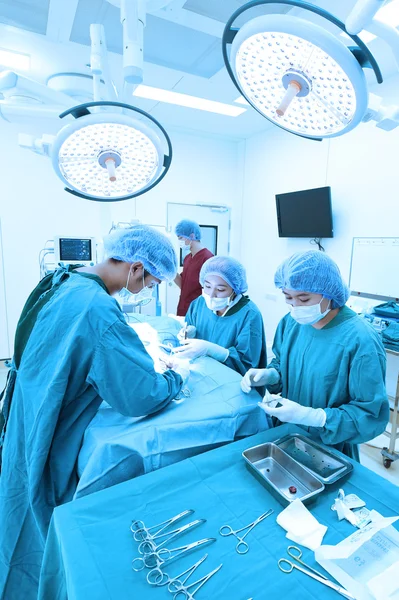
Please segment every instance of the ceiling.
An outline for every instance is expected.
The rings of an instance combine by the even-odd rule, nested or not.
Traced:
[[[245,4],[245,0],[173,0],[168,6],[148,15],[144,36],[145,84],[232,104],[238,95],[224,67],[221,49],[221,40],[225,22],[236,9]],[[89,73],[90,47],[89,27],[91,23],[100,23],[104,25],[112,73],[117,84],[121,84],[122,27],[119,18],[119,9],[104,0],[0,0],[0,21],[1,47],[31,54],[31,69],[27,76],[44,81],[56,72],[69,72]],[[138,107],[150,112],[165,125],[203,133],[236,138],[245,138],[270,126],[267,121],[250,108],[243,114],[235,118],[134,98],[134,102]],[[388,48],[377,39],[369,47],[376,55],[386,78],[397,69]],[[328,10],[343,20],[356,0],[313,0],[313,3]],[[280,3],[251,9],[251,16],[267,12],[292,13],[302,16],[304,11]],[[321,20],[312,15],[311,20]]]

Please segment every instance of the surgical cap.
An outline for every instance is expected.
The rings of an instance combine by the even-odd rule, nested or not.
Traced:
[[[189,220],[185,219],[180,221],[175,228],[175,233],[178,237],[182,237],[187,239],[199,241],[201,240],[201,233],[200,226],[194,221]]]
[[[296,253],[282,263],[278,268],[275,274],[275,284],[277,288],[299,291],[304,291],[323,295],[325,298],[330,299],[332,308],[339,308],[345,305],[350,295],[349,290],[343,280],[338,267],[334,261],[322,251],[308,251],[301,253]]]
[[[248,288],[245,269],[240,262],[230,257],[217,256],[209,259],[202,266],[200,273],[200,283],[203,287],[206,276],[215,275],[219,276],[233,289],[236,294],[242,294],[246,292]]]
[[[145,225],[136,225],[126,229],[119,229],[114,231],[104,239],[105,254],[107,258],[111,258],[125,262],[132,263],[138,261],[142,263],[145,270],[149,272],[152,276],[162,280],[170,280],[175,277],[177,270],[177,258],[173,247],[170,241],[165,235],[154,229]]]

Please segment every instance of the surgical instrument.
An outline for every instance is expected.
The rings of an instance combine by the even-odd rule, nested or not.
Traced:
[[[167,543],[180,536],[191,529],[196,527],[201,524],[207,521],[204,519],[198,519],[176,529],[169,532],[155,534],[151,539],[140,542],[138,549],[139,553],[143,555],[150,555],[157,552],[161,548]],[[157,544],[156,540],[159,540],[162,539],[158,545]]]
[[[230,525],[224,525],[220,528],[219,532],[221,536],[226,537],[232,535],[238,540],[236,547],[236,552],[239,554],[246,554],[249,550],[249,544],[245,541],[245,537],[250,533],[255,526],[271,515],[274,511],[271,509],[264,513],[253,522],[237,530],[233,530]],[[241,537],[237,534],[248,529],[245,534]]]
[[[159,534],[173,524],[177,522],[185,517],[194,513],[194,510],[190,509],[182,512],[177,515],[158,524],[151,527],[147,528],[142,520],[137,520],[133,521],[130,528],[133,534],[134,540],[138,542],[144,541],[149,539],[153,539]],[[154,533],[150,532],[157,528],[161,528]]]
[[[296,564],[284,558],[278,559],[278,566],[281,571],[288,574],[293,572],[294,569],[296,569],[334,590],[341,595],[349,600],[356,600],[355,597],[346,590],[337,584],[331,581],[325,576],[320,573],[299,559],[302,555],[302,553],[298,547],[290,546],[287,550],[288,554],[295,560],[305,567]],[[288,551],[294,549],[300,553],[296,555]]]
[[[204,538],[204,539],[179,547],[171,549],[162,548],[159,551],[143,557],[136,557],[132,562],[132,569],[135,571],[142,571],[145,567],[157,572],[152,574],[150,578],[152,578],[156,573],[158,577],[163,577],[163,571],[159,568],[163,565],[168,564],[173,561],[203,545],[215,542],[216,538]]]
[[[189,573],[188,577],[183,581],[185,582],[188,578],[208,556],[206,553],[199,561],[187,569],[182,573],[174,577],[170,577],[166,572],[162,572],[162,577],[160,580],[157,568],[153,570],[148,573],[147,580],[150,585],[154,585],[160,587],[168,585],[168,590],[173,593],[175,591],[171,585],[176,581],[180,582],[182,577],[188,573]],[[154,581],[151,580],[154,578]]]
[[[185,585],[181,582],[181,586],[176,592],[173,597],[173,600],[195,600],[194,596],[209,579],[219,571],[223,565],[221,563],[217,568],[212,571],[198,580],[190,584]],[[195,587],[195,588],[191,593],[189,590]]]

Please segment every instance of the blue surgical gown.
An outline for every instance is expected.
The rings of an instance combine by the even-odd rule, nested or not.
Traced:
[[[181,390],[182,378],[170,370],[161,375],[155,372],[153,362],[136,334],[126,323],[116,300],[112,298],[99,278],[72,272],[50,297],[38,314],[24,350],[17,372],[5,437],[0,482],[0,598],[7,600],[36,600],[43,549],[53,508],[72,499],[77,485],[77,459],[85,430],[103,399],[121,414],[128,416],[141,416],[150,414],[166,406]]]
[[[300,325],[288,314],[279,322],[274,341],[273,350],[275,357],[269,365],[280,373],[281,379],[279,383],[273,386],[268,386],[269,392],[276,393],[281,392],[282,396],[308,407],[325,409],[327,416],[325,426],[321,428],[308,428],[313,436],[324,444],[334,446],[357,459],[357,449],[354,445],[368,441],[383,432],[389,418],[389,406],[385,386],[386,354],[378,335],[367,322],[359,318],[349,307],[343,307],[332,321],[323,328],[319,330],[309,325]]]
[[[243,375],[251,368],[264,368],[266,364],[266,341],[262,316],[256,305],[245,296],[223,316],[219,316],[208,308],[202,295],[191,303],[185,319],[188,325],[196,326],[196,338],[205,340],[215,343],[229,350],[229,355],[224,364]]]

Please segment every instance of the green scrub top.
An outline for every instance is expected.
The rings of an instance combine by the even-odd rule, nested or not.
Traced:
[[[277,369],[281,377],[280,382],[273,386],[267,386],[270,392],[277,393],[304,406],[325,409],[327,417],[325,426],[321,428],[308,428],[313,436],[325,444],[334,446],[354,458],[358,458],[357,444],[365,442],[379,435],[384,431],[389,418],[389,405],[385,387],[386,355],[378,335],[366,321],[359,318],[349,307],[343,307],[332,321],[319,331],[310,325],[300,325],[288,314],[279,322],[274,341],[273,350],[275,357],[268,366]]]
[[[185,318],[188,325],[196,326],[196,337],[219,345],[229,350],[229,355],[224,364],[243,375],[251,368],[264,368],[267,362],[266,353],[266,341],[262,316],[258,308],[248,297],[244,296],[223,316],[219,316],[208,308],[202,295],[191,304]]]

